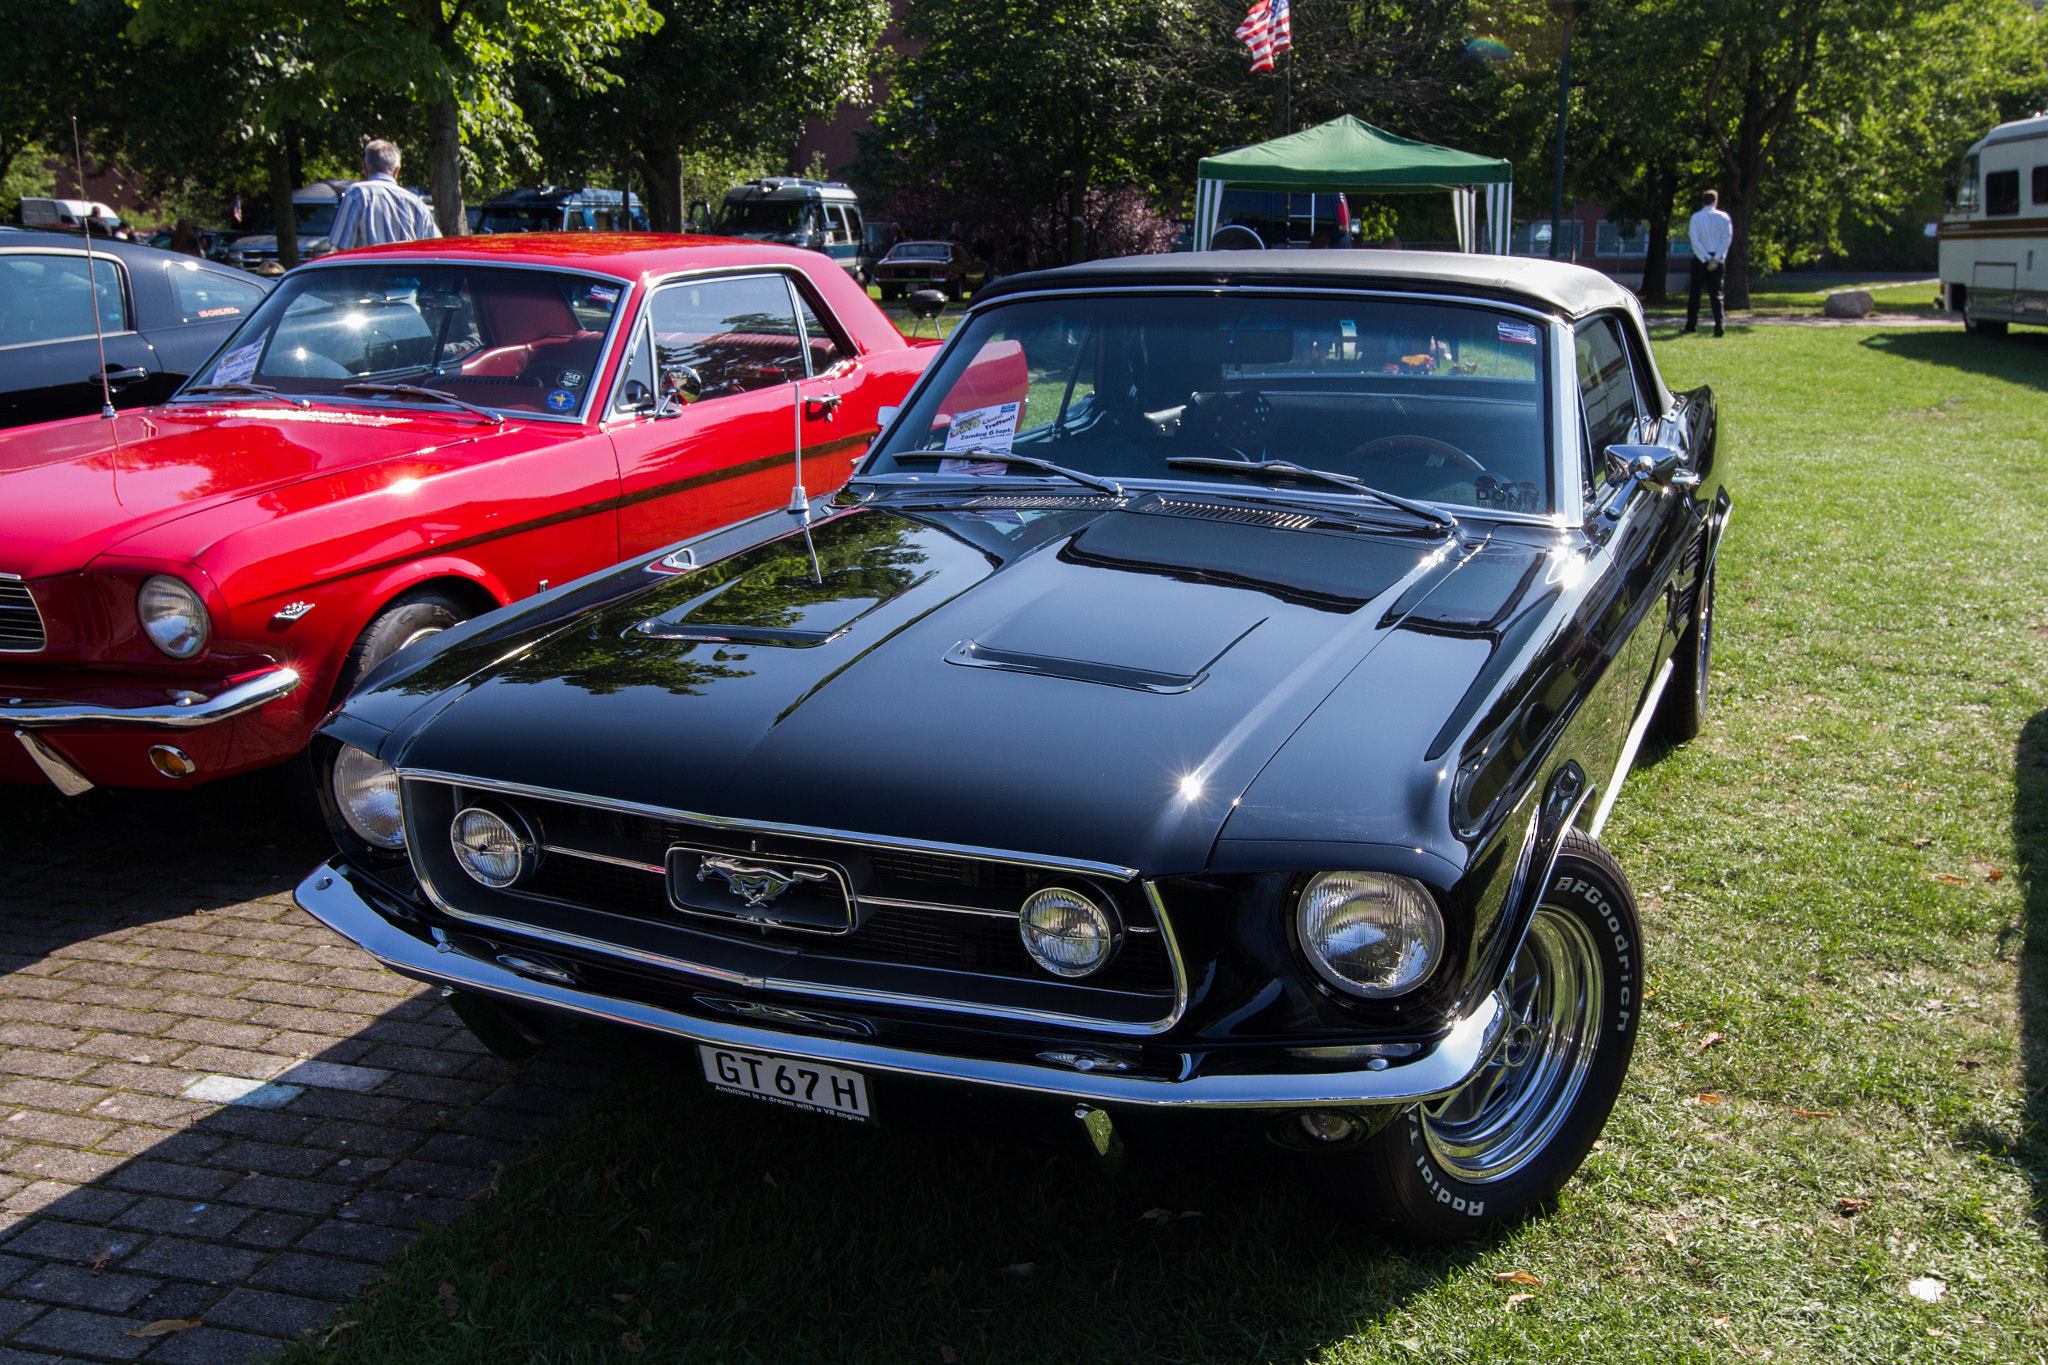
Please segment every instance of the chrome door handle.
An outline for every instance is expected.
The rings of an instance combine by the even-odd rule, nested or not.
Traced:
[[[144,366],[118,370],[110,367],[103,373],[94,373],[89,375],[86,382],[96,384],[104,381],[108,383],[124,383],[147,378],[148,372]]]

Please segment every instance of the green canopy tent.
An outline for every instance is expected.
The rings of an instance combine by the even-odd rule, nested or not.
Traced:
[[[1199,249],[1210,241],[1218,226],[1224,192],[1228,189],[1373,194],[1446,191],[1451,194],[1460,248],[1468,253],[1483,249],[1476,202],[1481,188],[1486,191],[1486,227],[1483,250],[1506,252],[1512,201],[1512,168],[1509,162],[1394,136],[1348,114],[1301,132],[1200,160],[1193,239]]]

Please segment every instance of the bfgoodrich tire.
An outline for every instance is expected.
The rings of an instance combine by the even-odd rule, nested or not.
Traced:
[[[1518,1220],[1547,1205],[1578,1168],[1602,1130],[1621,1089],[1636,1038],[1641,980],[1640,932],[1632,890],[1616,861],[1593,840],[1573,831],[1556,862],[1527,936],[1502,986],[1509,1022],[1493,1055],[1465,1087],[1448,1098],[1409,1109],[1363,1147],[1311,1158],[1306,1173],[1360,1217],[1398,1236],[1427,1244],[1459,1241]]]

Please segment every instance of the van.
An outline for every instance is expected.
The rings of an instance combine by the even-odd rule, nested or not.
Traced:
[[[615,190],[546,186],[510,192],[493,197],[470,222],[470,231],[480,234],[571,231],[648,231],[648,223],[640,198],[625,194],[625,212],[621,214],[621,191]]]
[[[832,258],[859,282],[867,282],[869,260],[866,234],[856,193],[846,184],[798,177],[766,177],[730,188],[710,231],[719,236],[777,243],[820,251]]]
[[[109,236],[113,230],[122,226],[122,220],[105,203],[75,199],[24,197],[19,202],[22,226],[55,231],[84,232],[86,221],[90,221],[92,231],[101,236]]]
[[[2048,326],[2048,114],[2000,124],[1968,150],[1948,187],[1945,215],[1937,231],[1942,302],[1948,310],[1960,314],[1967,331],[2002,335],[2012,323]]]

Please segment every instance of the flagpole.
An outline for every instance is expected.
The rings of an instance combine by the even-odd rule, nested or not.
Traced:
[[[1292,70],[1294,63],[1292,45],[1290,41],[1287,51],[1287,59],[1285,79],[1285,106],[1283,136],[1292,134]]]

